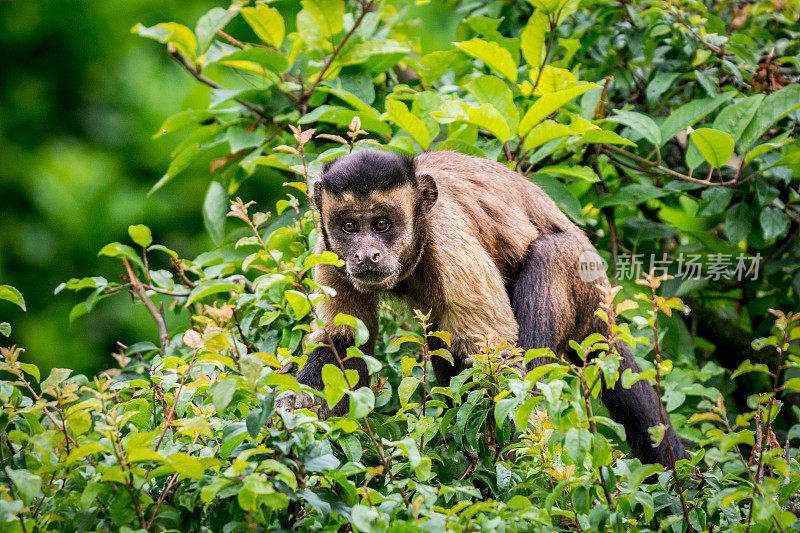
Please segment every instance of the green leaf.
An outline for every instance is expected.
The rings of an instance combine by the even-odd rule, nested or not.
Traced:
[[[515,133],[519,120],[519,112],[513,101],[513,96],[511,90],[505,82],[494,76],[483,75],[476,78],[466,85],[465,87],[475,98],[480,104],[490,104],[494,109],[498,111],[511,134]],[[485,127],[491,131],[491,128]]]
[[[602,195],[595,204],[596,207],[604,207],[612,205],[636,205],[652,199],[664,197],[668,195],[669,191],[662,188],[646,184],[631,184],[623,187],[614,193]]]
[[[218,416],[222,416],[232,399],[237,387],[237,378],[226,378],[215,382],[210,388],[210,392],[212,397],[212,402],[216,411]]]
[[[574,135],[578,133],[569,127],[551,120],[545,120],[530,130],[524,140],[524,146],[528,149],[534,149],[552,140],[563,137]]]
[[[659,72],[647,83],[646,94],[647,100],[652,104],[656,103],[658,99],[674,82],[681,74],[677,72]]]
[[[773,151],[784,146],[785,144],[795,141],[790,135],[792,131],[788,130],[767,142],[762,143],[756,146],[747,153],[744,158],[745,164],[748,164],[755,159],[765,154]]]
[[[789,217],[782,211],[773,207],[766,207],[761,212],[759,216],[759,221],[763,231],[765,240],[769,241],[778,237],[785,235],[789,229],[791,221]]]
[[[660,130],[660,136],[661,142],[665,142],[706,116],[723,103],[731,99],[736,94],[733,92],[727,92],[718,95],[712,98],[692,101],[676,109],[662,124]]]
[[[771,125],[796,109],[800,108],[800,84],[788,84],[778,91],[766,96],[759,106],[753,118],[743,132],[740,141],[740,152],[747,151],[753,143],[763,135]]]
[[[89,442],[71,450],[71,451],[67,457],[66,462],[68,465],[88,456],[107,449],[102,445],[95,442]]]
[[[398,396],[401,407],[405,407],[411,397],[416,390],[420,383],[419,379],[412,376],[408,376],[403,379],[398,387]]]
[[[187,26],[173,22],[161,23],[149,28],[142,25],[138,24],[132,28],[131,32],[139,35],[157,40],[163,43],[170,43],[180,52],[193,62],[196,58],[197,42],[193,33]]]
[[[482,61],[485,65],[499,73],[512,82],[517,82],[517,65],[509,51],[493,41],[488,41],[478,38],[474,38],[468,41],[456,42],[452,43],[461,51]]]
[[[26,305],[23,297],[19,291],[15,287],[8,285],[0,285],[0,299],[9,301],[17,305],[24,311],[26,311]],[[10,332],[10,326],[9,329]]]
[[[285,293],[285,297],[295,314],[298,320],[306,316],[311,310],[311,304],[307,296],[304,294],[295,290],[287,290]]]
[[[345,11],[345,4],[344,0],[302,0],[302,7],[313,16],[315,22],[322,31],[322,35],[327,38],[333,37],[342,31]]]
[[[692,141],[697,147],[707,162],[715,168],[719,168],[728,162],[734,151],[734,140],[729,134],[709,128],[701,128],[691,132],[690,136]]]
[[[43,381],[41,383],[40,387],[42,392],[50,390],[59,385],[68,378],[72,371],[71,369],[61,368],[53,368],[47,378]]]
[[[7,322],[0,322],[0,334],[2,334],[7,337],[9,337],[11,333],[11,325]]]
[[[367,63],[369,67],[375,68],[383,63],[382,59],[387,61],[392,62],[392,58],[402,59],[410,50],[408,46],[400,42],[389,39],[382,40],[373,40],[356,44],[351,47],[343,54],[338,58],[338,62],[343,65],[351,65]]]
[[[253,131],[247,131],[240,127],[234,126],[227,129],[227,136],[231,151],[232,152],[237,152],[244,149],[258,146],[263,143],[266,137],[264,130],[261,128],[257,128]]]
[[[369,331],[363,321],[353,316],[342,313],[338,313],[334,318],[334,325],[338,326],[345,325],[349,326],[353,329],[355,334],[354,343],[356,346],[360,346],[364,344],[368,341],[370,336]]]
[[[132,523],[136,516],[135,507],[130,493],[126,490],[120,490],[113,493],[113,498],[108,506],[109,515],[114,524],[116,525],[118,530],[122,530],[122,528]],[[121,472],[119,481],[123,480]]]
[[[567,176],[578,178],[592,183],[601,181],[600,179],[594,171],[594,170],[588,167],[577,165],[553,165],[541,168],[535,173],[540,174],[549,174]]]
[[[428,334],[429,337],[435,337],[441,339],[447,346],[451,346],[451,336],[450,332],[446,331],[433,331]]]
[[[308,256],[304,261],[303,268],[308,269],[319,264],[323,264],[337,266],[344,266],[344,261],[338,258],[338,257],[334,252],[324,251],[320,254],[313,254]]]
[[[466,107],[469,122],[487,130],[501,142],[506,142],[509,138],[511,133],[508,125],[502,114],[490,104],[481,104],[479,108],[471,107]]]
[[[204,469],[200,460],[183,452],[178,452],[166,457],[167,462],[179,475],[180,480],[188,478],[193,479],[200,479],[203,475]]]
[[[286,71],[289,66],[286,57],[275,51],[264,48],[247,48],[249,49],[239,50],[224,56],[217,59],[218,64],[239,68],[244,68],[252,71],[252,65],[243,66],[242,62],[248,64],[253,63],[276,73],[280,74]],[[262,135],[260,141],[265,140]],[[256,130],[255,135],[260,130]]]
[[[26,470],[19,469],[7,468],[7,474],[16,489],[16,493],[25,504],[29,505],[42,494],[41,487],[41,478]]]
[[[20,361],[19,366],[20,370],[30,375],[38,382],[41,380],[40,375],[40,370],[36,365],[27,363],[21,363]]]
[[[636,146],[636,144],[629,140],[623,138],[616,133],[609,130],[592,129],[585,132],[580,139],[577,144],[612,144],[619,145]]]
[[[135,243],[144,248],[147,248],[153,241],[151,230],[146,225],[140,224],[138,225],[130,225],[128,228],[128,232],[131,238]]]
[[[258,355],[245,353],[241,355],[239,362],[239,366],[241,373],[251,390],[254,391],[256,387],[257,381],[261,375],[264,366],[264,362]]]
[[[710,187],[702,191],[701,195],[702,199],[708,202],[698,213],[698,216],[707,216],[719,214],[725,210],[729,205],[733,195],[732,189],[725,187]]]
[[[191,304],[207,296],[220,293],[226,293],[237,290],[236,284],[226,280],[218,279],[211,279],[200,282],[190,293],[186,305]]]
[[[568,430],[565,437],[565,448],[570,457],[577,464],[581,464],[584,457],[592,442],[592,437],[590,432],[584,428],[577,428],[573,427]]]
[[[796,392],[800,392],[800,378],[791,378],[784,382],[783,386],[785,390],[790,390]]]
[[[229,201],[227,190],[218,181],[212,181],[209,185],[204,201],[202,211],[204,226],[212,240],[217,245],[221,244],[224,237]]]
[[[321,372],[321,375],[324,386],[324,394],[330,408],[332,409],[345,395],[351,384],[354,386],[358,383],[358,372],[353,369],[346,369],[346,376],[337,365],[325,364]]]
[[[256,4],[255,7],[245,7],[240,10],[241,14],[259,38],[264,42],[271,45],[276,48],[280,48],[284,38],[285,32],[285,27],[284,20],[278,9],[262,4]]]
[[[411,113],[403,102],[395,99],[389,99],[386,103],[386,112],[382,118],[387,118],[409,134],[420,146],[423,150],[427,150],[430,144],[430,137],[427,129],[421,119]]]
[[[308,472],[319,472],[336,469],[340,466],[340,462],[332,453],[330,443],[326,441],[314,441],[307,446],[301,454],[300,459]]]
[[[202,16],[198,21],[195,29],[195,33],[197,38],[197,50],[199,54],[205,53],[214,37],[217,31],[223,29],[227,24],[235,15],[235,11],[230,11],[220,7],[215,7]]]
[[[528,110],[522,119],[519,125],[518,132],[520,136],[526,135],[531,129],[565,104],[576,97],[597,86],[592,83],[579,82],[579,84],[563,90],[546,94],[540,97]]]
[[[359,419],[365,417],[374,409],[375,403],[375,399],[374,394],[370,388],[366,387],[362,387],[350,393],[349,418]]]
[[[741,375],[755,372],[764,374],[768,375],[770,371],[768,366],[763,363],[757,363],[753,364],[749,358],[739,365],[739,366],[732,374],[730,378],[731,380]]]
[[[543,17],[532,15],[529,19],[527,24],[520,34],[520,48],[530,68],[537,69],[542,67],[545,57],[545,41],[546,31],[548,30],[547,19]]]
[[[541,73],[537,70],[531,71],[531,78],[535,81],[537,77],[539,81],[534,94],[538,96],[568,89],[578,84],[578,80],[574,73],[566,69],[552,66],[553,65],[546,65],[541,68]]]
[[[582,213],[582,208],[580,203],[577,199],[562,183],[552,176],[535,174],[529,179],[543,189],[570,218],[579,224],[585,223]]]
[[[654,448],[659,446],[665,435],[667,427],[663,424],[658,424],[648,428],[648,432],[650,436],[652,445]]]
[[[615,122],[623,124],[631,128],[653,144],[659,146],[662,142],[662,137],[661,132],[655,122],[649,116],[636,112],[621,110],[616,110],[615,115],[606,119],[611,122]]]
[[[750,123],[765,95],[761,93],[749,96],[733,104],[722,109],[714,120],[712,128],[728,133],[735,141],[739,140],[746,127]]]
[[[122,258],[126,258],[143,273],[145,269],[144,265],[138,254],[129,246],[117,242],[113,242],[105,246],[98,252],[98,256],[104,256]]]
[[[754,215],[750,206],[744,203],[737,203],[728,210],[725,220],[725,230],[729,242],[733,244],[738,244],[748,236],[752,228],[754,220]]]

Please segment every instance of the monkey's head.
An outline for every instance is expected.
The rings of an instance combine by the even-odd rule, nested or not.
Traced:
[[[337,254],[346,263],[340,270],[358,291],[375,292],[390,290],[414,271],[422,256],[428,227],[427,214],[436,201],[438,193],[434,179],[428,173],[415,173],[414,159],[394,153],[376,150],[364,150],[341,157],[326,165],[323,176],[314,189],[314,200],[322,221],[322,233],[327,249]]]

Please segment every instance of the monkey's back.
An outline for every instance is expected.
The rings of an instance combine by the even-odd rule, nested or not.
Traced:
[[[493,256],[501,271],[513,270],[524,258],[531,243],[543,234],[566,233],[574,236],[580,243],[591,246],[584,233],[563,214],[552,199],[540,188],[518,173],[497,162],[449,151],[422,153],[416,160],[416,172],[429,172],[436,182],[439,194],[437,201],[430,213],[431,227],[435,241],[442,243],[453,236],[445,234],[457,227],[459,232],[474,228],[475,236]],[[436,238],[437,231],[446,233]]]

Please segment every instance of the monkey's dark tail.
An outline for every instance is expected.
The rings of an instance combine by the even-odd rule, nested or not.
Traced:
[[[657,447],[653,447],[648,428],[662,424],[661,411],[662,403],[653,386],[647,381],[641,380],[634,383],[630,389],[625,389],[619,381],[613,389],[603,388],[602,398],[613,419],[625,427],[629,445],[633,454],[644,463],[659,463],[671,470],[674,466],[673,462],[687,457],[684,441],[677,435],[666,411],[664,413],[667,429],[665,436]],[[620,376],[627,367],[636,373],[640,373],[641,369],[633,357],[627,344],[618,342],[616,347],[623,358],[619,370]]]

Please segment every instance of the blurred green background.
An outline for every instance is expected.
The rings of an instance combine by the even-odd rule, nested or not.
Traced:
[[[116,340],[128,343],[155,336],[151,320],[125,298],[111,298],[99,303],[95,312],[69,323],[69,310],[80,301],[72,292],[52,296],[56,285],[74,276],[101,275],[116,281],[120,275],[118,261],[95,256],[106,242],[127,241],[127,225],[146,222],[159,240],[189,258],[211,244],[203,230],[200,208],[208,179],[207,169],[195,168],[149,198],[145,195],[166,169],[175,139],[150,139],[165,117],[184,108],[203,106],[208,94],[165,54],[163,47],[129,33],[135,22],[151,25],[168,19],[191,25],[216,2],[207,1],[101,0],[23,1],[0,2],[0,55],[3,59],[0,77],[0,283],[16,286],[27,300],[27,314],[8,302],[0,302],[0,320],[12,323],[11,342],[26,347],[26,357],[45,368],[62,365],[86,373],[109,367]]]
[[[129,242],[127,226],[146,222],[157,241],[190,258],[214,246],[203,228],[201,209],[209,178],[209,168],[195,164],[149,198],[147,193],[169,166],[170,152],[179,140],[172,136],[152,138],[165,118],[184,109],[208,107],[208,88],[195,82],[165,51],[163,46],[130,33],[138,21],[148,26],[169,20],[193,27],[200,16],[214,6],[228,3],[208,0],[157,1],[151,0],[16,0],[0,3],[0,55],[3,59],[0,80],[0,283],[18,287],[27,301],[27,313],[8,302],[0,301],[0,322],[11,322],[11,338],[2,342],[26,347],[26,358],[40,366],[45,375],[52,366],[67,367],[89,375],[115,364],[110,357],[118,341],[128,344],[156,337],[155,327],[143,307],[130,305],[130,300],[120,296],[101,301],[92,312],[70,323],[69,311],[85,298],[68,291],[52,295],[58,284],[73,277],[98,276],[117,282],[121,273],[118,261],[96,255],[103,246],[112,241]],[[410,19],[435,21],[437,31],[424,33],[423,48],[429,51],[445,47],[454,39],[461,17],[441,3],[412,7]],[[283,192],[279,173],[249,178],[235,194],[269,209]],[[233,33],[251,31],[240,19],[231,23]]]

